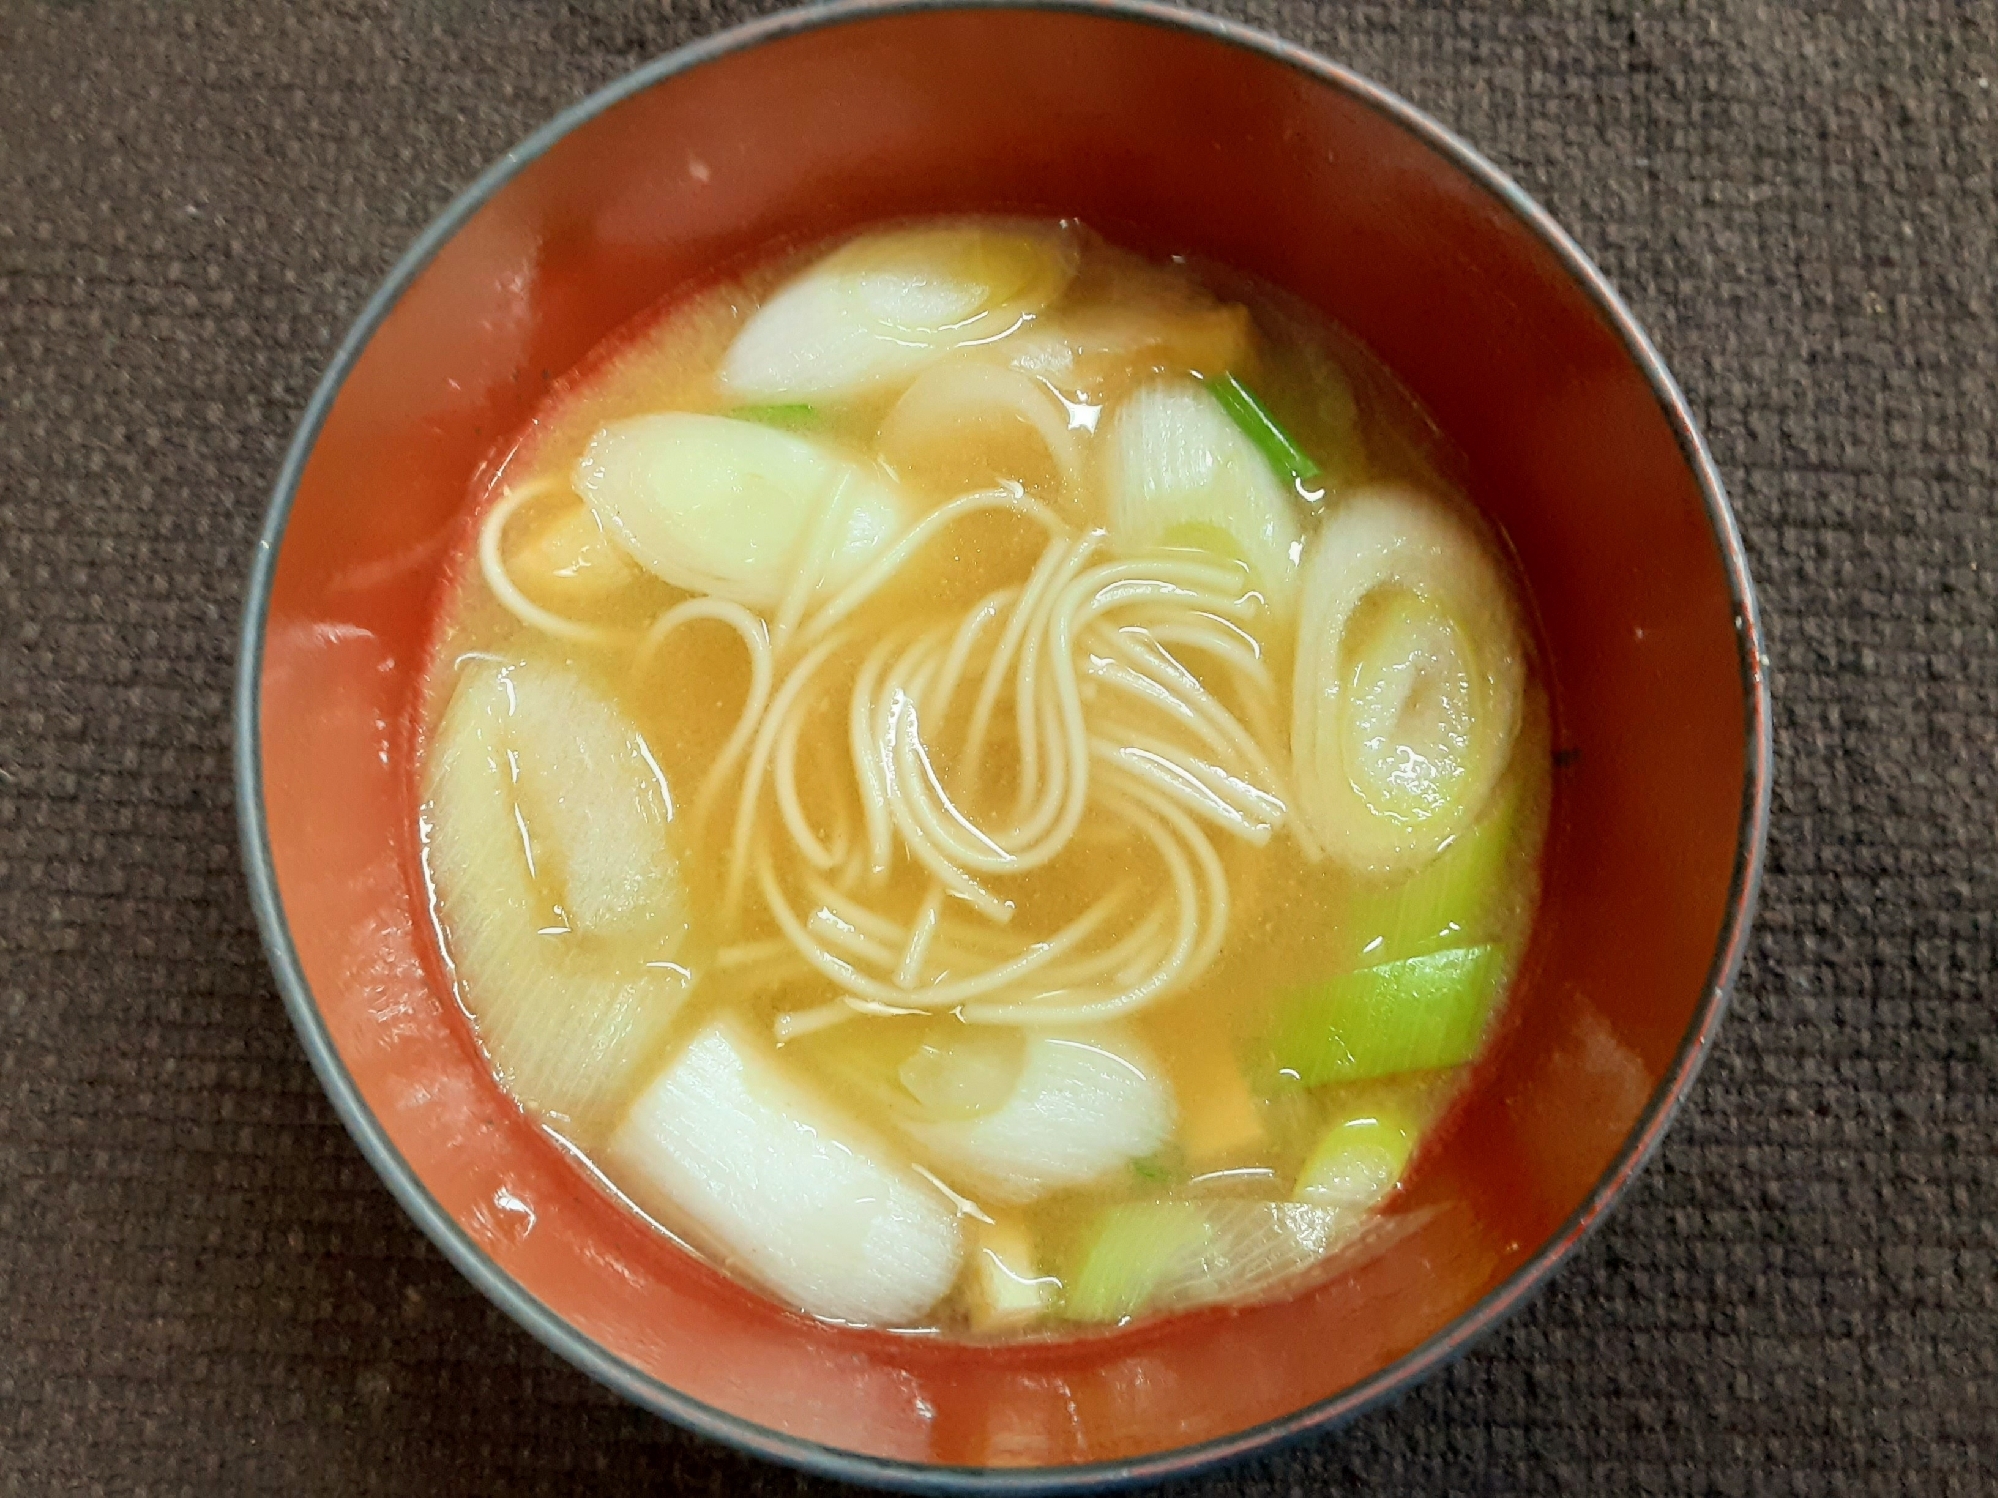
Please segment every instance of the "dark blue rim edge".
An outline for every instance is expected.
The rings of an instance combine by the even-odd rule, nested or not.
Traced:
[[[252,904],[285,1004],[315,1072],[355,1142],[410,1216],[455,1267],[533,1336],[577,1368],[637,1405],[736,1450],[839,1480],[915,1492],[1035,1494],[1098,1491],[1178,1478],[1343,1425],[1446,1366],[1525,1303],[1602,1220],[1613,1201],[1650,1158],[1701,1067],[1743,959],[1760,887],[1769,815],[1771,768],[1770,709],[1760,619],[1742,540],[1717,470],[1683,395],[1650,340],[1599,269],[1545,211],[1476,149],[1406,101],[1307,50],[1228,20],[1145,0],[844,0],[763,18],[670,52],[573,105],[511,150],[462,191],[402,256],[346,335],[309,403],[281,468],[251,569],[243,619],[234,715],[235,782],[242,849]],[[1276,60],[1373,108],[1435,150],[1501,201],[1548,247],[1597,306],[1650,383],[1699,484],[1735,606],[1746,724],[1741,834],[1722,928],[1701,1009],[1622,1153],[1561,1230],[1478,1304],[1402,1358],[1329,1400],[1226,1437],[1137,1459],[1047,1468],[993,1469],[929,1465],[868,1456],[785,1435],[687,1397],[612,1355],[565,1322],[489,1259],[427,1190],[369,1110],[331,1040],[305,979],[279,898],[265,817],[259,731],[263,638],[278,551],[301,476],[338,392],[380,324],[441,248],[499,189],[576,127],[667,78],[769,40],[844,22],[948,9],[1041,10],[1088,14],[1187,31]]]

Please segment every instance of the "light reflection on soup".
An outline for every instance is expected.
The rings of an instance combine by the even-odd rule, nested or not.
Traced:
[[[1488,1037],[1531,921],[1547,799],[1546,716],[1511,575],[1451,481],[1447,449],[1414,403],[1360,347],[1277,293],[1210,267],[1144,262],[1071,223],[953,220],[890,227],[786,259],[675,303],[559,389],[505,464],[448,607],[423,754],[425,859],[435,911],[463,1004],[501,1084],[660,1226],[788,1305],[830,1319],[986,1336],[1041,1334],[1276,1293],[1377,1239],[1415,1152]]]

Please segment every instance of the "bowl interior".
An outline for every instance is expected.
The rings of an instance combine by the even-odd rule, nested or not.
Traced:
[[[425,266],[405,271],[353,348],[296,478],[252,673],[264,835],[281,910],[279,969],[295,960],[307,1036],[356,1127],[433,1232],[545,1335],[580,1332],[564,1349],[629,1393],[772,1454],[813,1461],[805,1442],[915,1464],[1045,1468],[1121,1459],[1162,1471],[1163,1454],[1230,1439],[1345,1395],[1417,1351],[1416,1367],[1450,1351],[1452,1323],[1519,1293],[1515,1271],[1578,1233],[1689,1066],[1689,1037],[1711,1022],[1746,865],[1745,796],[1758,788],[1738,586],[1692,461],[1659,395],[1599,301],[1508,197],[1362,87],[1182,22],[1055,9],[910,10],[775,25],[756,44],[715,47],[589,115],[468,208]],[[494,1087],[438,974],[433,932],[416,897],[411,715],[445,555],[475,472],[556,375],[659,295],[773,243],[881,217],[966,209],[1073,215],[1143,249],[1198,252],[1276,281],[1340,319],[1411,386],[1469,458],[1473,496],[1513,544],[1539,615],[1560,753],[1544,907],[1508,1029],[1408,1193],[1408,1236],[1389,1253],[1289,1304],[1185,1317],[1111,1336],[990,1351],[822,1326],[785,1313],[667,1247],[597,1191]]]

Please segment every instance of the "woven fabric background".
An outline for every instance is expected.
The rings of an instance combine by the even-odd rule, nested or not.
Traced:
[[[394,258],[462,183],[553,112],[644,59],[758,8],[721,0],[0,1],[0,1493],[343,1494],[830,1493],[831,1487],[749,1462],[618,1404],[492,1311],[422,1240],[363,1162],[314,1084],[266,974],[237,861],[226,719],[242,579],[283,446],[334,343]],[[1530,1309],[1447,1373],[1347,1432],[1197,1482],[1197,1493],[1974,1494],[1998,1489],[1998,500],[1993,490],[1998,421],[1998,7],[1927,0],[1820,5],[1579,0],[1505,8],[1254,1],[1236,12],[1382,80],[1486,149],[1581,239],[1651,328],[1703,422],[1737,504],[1767,614],[1778,726],[1775,816],[1763,913],[1730,1021],[1666,1147],[1605,1228]]]

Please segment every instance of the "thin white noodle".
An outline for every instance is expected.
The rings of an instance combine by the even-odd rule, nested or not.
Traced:
[[[1186,616],[1138,620],[1158,643],[1166,647],[1179,646],[1203,651],[1226,663],[1241,677],[1252,681],[1265,692],[1275,694],[1276,680],[1263,656],[1258,642],[1236,622],[1196,612]]]
[[[1233,621],[1196,611],[1183,617],[1138,615],[1144,637],[1182,672],[1186,671],[1170,653],[1173,646],[1207,653],[1232,669],[1243,708],[1250,721],[1244,725],[1215,701],[1211,710],[1240,729],[1238,751],[1254,753],[1253,771],[1288,809],[1296,804],[1289,777],[1289,746],[1278,726],[1284,712],[1276,683],[1257,639]],[[1286,815],[1283,824],[1310,860],[1316,861],[1323,855],[1303,818]]]
[[[1027,1003],[965,1005],[957,1012],[970,1023],[1061,1026],[1100,1021],[1139,1009],[1198,977],[1210,965],[1226,934],[1229,903],[1225,871],[1207,838],[1175,807],[1132,786],[1127,793],[1110,791],[1104,798],[1106,809],[1117,810],[1141,829],[1164,856],[1171,874],[1179,917],[1172,951],[1145,977],[1120,992],[1091,998],[1086,990],[1071,996],[1051,994]],[[1205,880],[1207,903],[1202,910],[1199,885]],[[1068,996],[1071,1003],[1054,1002]]]
[[[838,528],[846,515],[846,492],[854,477],[854,470],[843,467],[831,483],[830,491],[823,499],[792,570],[792,576],[772,624],[771,633],[773,648],[781,652],[799,623],[813,594],[823,582],[826,563]]]
[[[715,966],[718,971],[725,971],[762,964],[793,955],[794,948],[781,937],[742,942],[723,947],[715,955]]]
[[[941,910],[943,891],[941,886],[932,885],[910,934],[908,943],[894,977],[896,986],[905,990],[914,989],[920,980],[924,963],[935,937]]]
[[[1016,983],[1060,958],[1094,932],[1113,913],[1115,901],[1106,897],[1052,936],[1038,940],[1010,960],[969,978],[934,983],[905,992],[890,980],[876,979],[828,950],[807,922],[800,921],[778,880],[766,846],[760,850],[756,872],[767,906],[786,936],[812,966],[852,996],[881,1003],[910,1005],[928,1010],[953,1008]]]
[[[975,779],[979,773],[990,720],[1006,672],[1012,662],[1030,618],[1035,617],[1052,576],[1073,557],[1079,558],[1091,541],[1068,543],[1059,539],[1044,550],[1028,580],[1018,594],[1016,604],[982,684],[966,732],[964,752],[966,778]],[[1023,781],[1029,772],[1022,770]]]
[[[827,949],[839,951],[856,960],[885,968],[896,962],[898,952],[907,941],[888,942],[869,935],[861,927],[823,903],[804,920],[804,929]]]
[[[1247,770],[1232,770],[1141,725],[1106,717],[1092,740],[1092,750],[1099,744],[1135,751],[1138,755],[1168,764],[1177,775],[1188,777],[1253,823],[1273,830],[1286,822],[1287,806],[1276,786],[1259,784]]]
[[[1216,726],[1209,715],[1196,710],[1189,698],[1157,680],[1152,674],[1136,669],[1122,660],[1092,653],[1085,664],[1085,674],[1192,730],[1212,753],[1223,754],[1245,748],[1254,762],[1263,759],[1261,748],[1250,738],[1242,746],[1231,742],[1226,731]]]
[[[1062,534],[1069,528],[1051,509],[1016,489],[1001,488],[960,496],[930,513],[840,591],[801,628],[798,643],[803,646],[822,635],[877,593],[909,560],[946,528],[971,514],[1000,509],[1012,510],[1035,519],[1053,534]]]
[[[1270,752],[1207,689],[1200,679],[1158,643],[1148,630],[1132,627],[1113,631],[1099,630],[1098,635],[1127,666],[1152,683],[1188,724],[1200,727],[1217,753],[1240,755],[1250,761],[1256,772],[1271,783],[1277,779]]]
[[[723,904],[724,914],[732,918],[740,909],[740,897],[747,878],[749,849],[762,782],[772,751],[774,739],[793,705],[800,700],[818,668],[845,640],[837,633],[821,640],[796,663],[777,691],[755,737],[745,771],[731,842]]]
[[[864,951],[884,967],[896,952],[905,950],[911,933],[898,922],[839,891],[822,878],[807,874],[804,882],[809,897],[819,907],[807,924],[810,929],[834,934],[849,951]],[[1024,939],[987,924],[968,923],[943,915],[930,950],[937,964],[946,969],[989,966],[1016,953]],[[1117,945],[1092,956],[1076,958],[1077,966],[1092,973],[1114,971],[1130,962],[1137,947],[1153,937],[1162,916],[1154,909]],[[1132,881],[1121,881],[1103,898],[1119,902],[1128,900],[1136,886]]]
[[[1173,890],[1176,915],[1171,945],[1162,956],[1152,961],[1146,975],[1120,992],[1105,993],[1085,986],[1043,992],[1023,1001],[964,1004],[957,1011],[966,1022],[985,1024],[1050,1025],[1075,1022],[1076,1016],[1092,1019],[1114,1015],[1143,1006],[1176,986],[1202,942],[1199,880],[1186,852],[1148,810],[1132,801],[1123,813],[1149,838],[1164,860]]]
[[[773,1022],[773,1033],[779,1044],[820,1032],[855,1017],[856,1011],[841,1000],[834,1000],[810,1009],[790,1011],[778,1015]]]
[[[989,595],[969,612],[957,631],[939,669],[929,677],[918,701],[918,711],[941,726],[949,724],[950,710],[971,663],[972,655],[995,618],[1017,599],[1020,589],[1004,589]],[[974,740],[968,725],[965,742],[960,745],[953,779],[967,787],[978,786],[984,742],[982,734]]]
[[[839,774],[844,762],[838,753],[838,747],[829,736],[821,735],[815,739],[818,783],[825,793],[823,799],[829,810],[831,825],[826,846],[833,859],[832,868],[840,870],[852,862],[857,849],[852,806],[848,797],[840,793]]]
[[[884,944],[884,948],[899,948],[906,944],[908,932],[901,924],[852,897],[846,892],[807,871],[802,882],[810,899],[849,927]]]
[[[764,622],[742,604],[719,598],[688,599],[664,611],[648,629],[635,652],[630,677],[637,681],[648,668],[666,638],[689,623],[707,619],[733,628],[747,649],[752,679],[742,708],[730,734],[716,754],[697,793],[692,812],[698,838],[705,827],[716,796],[761,721],[770,696],[774,669],[770,641]]]
[[[1059,601],[1101,540],[1100,532],[1079,540],[1051,572],[1039,598],[1020,657],[1015,697],[1015,714],[1021,761],[1012,824],[1015,839],[1027,837],[1029,828],[1044,829],[1063,802],[1067,784],[1063,771],[1074,764],[1075,737],[1062,715],[1064,703],[1051,676],[1044,681],[1040,672],[1041,639]],[[1067,758],[1044,755],[1043,735],[1053,736],[1057,731],[1066,733]],[[1044,757],[1047,761],[1047,784],[1042,784]]]
[[[914,1170],[952,1203],[959,1216],[968,1216],[989,1225],[995,1220],[975,1202],[954,1190],[946,1181],[918,1162],[911,1165]]]
[[[835,868],[840,861],[838,851],[828,842],[821,842],[805,811],[796,780],[796,760],[799,736],[805,721],[804,714],[791,714],[779,729],[770,779],[782,819],[796,849],[813,866],[822,869]]]
[[[926,761],[917,761],[912,751],[920,749],[913,719],[913,705],[897,690],[884,706],[876,734],[885,740],[884,766],[888,812],[908,851],[939,882],[995,923],[1005,923],[1013,913],[1011,904],[995,894],[965,871],[963,858],[955,860],[938,846],[935,838],[921,835],[921,831],[942,832],[933,815],[928,828],[919,830],[914,818],[929,807],[919,791],[925,785],[940,796]],[[961,843],[952,852],[965,851]]]
[[[875,731],[871,704],[876,685],[904,635],[892,632],[875,646],[863,661],[852,692],[849,716],[850,753],[859,788],[867,834],[868,866],[877,879],[884,879],[893,865],[892,820],[888,803],[888,784],[881,743]]]
[[[1203,779],[1175,760],[1130,744],[1095,738],[1090,745],[1099,763],[1112,764],[1137,780],[1142,780],[1181,805],[1257,847],[1266,845],[1274,829],[1274,823],[1254,820],[1207,785]]]

